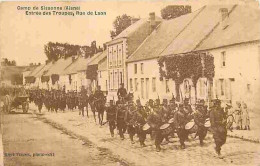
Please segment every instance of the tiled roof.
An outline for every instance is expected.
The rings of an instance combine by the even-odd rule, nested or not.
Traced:
[[[42,69],[33,76],[37,77],[40,77],[46,73],[48,72],[49,68],[51,68],[53,64],[54,63],[50,62],[48,63],[45,65],[44,65]]]
[[[244,42],[259,40],[260,25],[259,22],[259,9],[251,9],[245,6],[223,5],[218,5],[216,6],[206,6],[192,13],[184,15],[174,19],[163,21],[159,26],[139,47],[128,59],[127,62],[131,62],[149,59],[153,59],[162,56],[191,52],[192,51],[214,48]],[[229,17],[226,24],[230,25],[226,29],[222,29],[219,20],[219,9],[224,7],[228,9],[229,13]]]
[[[160,54],[187,25],[193,20],[195,16],[197,16],[202,9],[199,10],[194,12],[190,14],[184,15],[174,19],[170,20],[165,20],[161,23],[157,29],[153,31],[151,35],[147,37],[147,38],[137,50],[131,55],[127,61],[128,62],[136,61],[140,60],[147,59],[157,58]]]
[[[260,10],[254,8],[242,6],[236,6],[229,16],[227,20],[227,25],[228,25],[224,30],[221,25],[217,25],[219,26],[211,33],[207,39],[203,41],[199,47],[198,46],[197,50],[202,50],[215,48],[246,42],[260,40]]]
[[[144,18],[142,19],[141,19],[137,21],[128,27],[113,39],[113,40],[125,37],[128,37],[132,35],[132,33],[134,33],[138,31],[138,29],[139,31],[141,27],[147,25],[145,24],[149,24],[149,18]],[[157,17],[155,17],[155,21],[157,22],[161,22],[162,20],[161,18]]]
[[[99,53],[97,53],[94,57],[93,55],[92,60],[91,58],[88,64],[89,66],[92,65],[98,64],[98,62],[107,56],[107,50],[104,51]]]
[[[34,69],[34,70],[30,72],[28,76],[34,76],[34,78],[39,71],[40,73],[41,68],[42,70],[45,65],[43,64],[38,66]]]
[[[101,71],[107,70],[107,57],[105,57],[105,58],[101,60],[98,64],[98,70]]]
[[[56,74],[61,75],[65,68],[72,63],[72,57],[69,57],[65,59],[63,58],[62,58],[54,62],[50,62],[53,63],[52,65],[44,75],[49,76],[53,75],[51,74]]]

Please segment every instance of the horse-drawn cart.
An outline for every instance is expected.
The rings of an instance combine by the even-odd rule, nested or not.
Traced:
[[[22,107],[23,113],[27,113],[29,109],[29,96],[16,96],[11,103],[11,110],[15,108],[16,109],[20,108],[18,107],[20,106]]]

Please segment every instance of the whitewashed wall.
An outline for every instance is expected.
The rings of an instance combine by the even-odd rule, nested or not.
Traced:
[[[259,91],[260,83],[259,85],[260,71],[259,46],[259,42],[257,43],[253,43],[237,45],[228,47],[211,50],[209,51],[214,57],[215,72],[214,85],[214,97],[218,96],[219,98],[224,100],[231,99],[235,102],[236,101],[240,101],[242,100],[248,103],[251,107],[254,107],[255,99],[258,98],[259,100]],[[218,80],[220,79],[224,79],[225,84],[224,88],[227,93],[224,95],[220,95],[220,86]],[[226,51],[226,67],[221,67],[221,52]]]

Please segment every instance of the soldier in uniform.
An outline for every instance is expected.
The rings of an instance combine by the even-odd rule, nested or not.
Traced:
[[[197,104],[196,112],[195,112],[194,116],[194,120],[198,127],[198,130],[196,134],[197,135],[199,136],[200,143],[201,147],[203,145],[203,141],[206,136],[207,132],[207,128],[204,125],[206,121],[206,120],[208,117],[208,112],[206,106],[205,108],[205,104],[204,100],[200,100]]]
[[[84,118],[84,102],[83,93],[81,93],[83,92],[79,93],[78,99],[78,103],[79,115],[81,115],[81,113]]]
[[[37,103],[39,112],[40,114],[42,109],[43,103],[43,95],[41,91],[37,97]]]
[[[161,151],[161,149],[160,145],[163,139],[162,135],[161,134],[160,127],[162,124],[160,105],[160,101],[161,100],[157,99],[156,100],[153,111],[149,115],[147,120],[149,125],[151,126],[152,130],[152,135],[156,136],[155,137],[155,142],[156,150],[157,152]]]
[[[137,111],[135,115],[136,116],[135,118],[137,123],[136,130],[137,134],[139,139],[140,145],[144,147],[145,145],[146,134],[142,129],[142,127],[145,123],[147,119],[147,115],[139,99],[137,99],[136,102],[137,103],[136,108]]]
[[[217,99],[216,99],[213,101],[214,103],[212,110],[210,112],[210,118],[211,128],[213,132],[213,137],[215,141],[215,146],[216,144],[215,150],[219,157],[222,158],[221,153],[221,146],[223,146],[225,144],[227,135],[226,122],[226,115],[224,112],[223,108],[221,108],[221,101]]]
[[[187,140],[188,133],[185,129],[185,126],[192,118],[189,114],[188,110],[183,108],[185,107],[182,105],[184,104],[180,104],[179,106],[179,110],[175,113],[174,117],[174,121],[175,125],[177,128],[177,135],[178,135],[182,150],[183,149],[185,149],[185,144],[184,142],[186,138]]]
[[[117,128],[118,129],[121,140],[124,140],[124,133],[126,129],[126,125],[124,120],[125,118],[126,110],[126,106],[125,108],[124,103],[122,99],[119,99],[117,102],[117,110],[116,114]]]
[[[133,101],[129,101],[128,106],[128,108],[125,114],[125,119],[124,119],[126,123],[127,127],[127,131],[129,135],[132,145],[133,144],[135,143],[133,139],[134,135],[136,134],[135,127],[134,127],[136,123],[136,109],[134,105]]]
[[[114,130],[116,127],[116,106],[114,105],[114,101],[112,100],[110,100],[110,105],[106,111],[107,111],[107,120],[109,124],[109,128],[111,136],[112,137],[114,137]]]
[[[118,90],[117,94],[118,98],[122,97],[124,100],[127,94],[127,91],[125,87],[124,89],[124,83],[121,83],[121,85],[119,89]]]

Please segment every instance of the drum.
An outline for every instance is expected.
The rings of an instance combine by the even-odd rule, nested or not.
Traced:
[[[147,122],[142,128],[143,131],[147,131],[151,128],[149,124]]]
[[[169,119],[168,123],[171,124],[174,122],[174,118],[170,118],[172,119]]]
[[[172,132],[172,128],[169,123],[165,123],[167,124],[163,124],[160,128],[162,136],[163,135],[168,135]]]
[[[205,122],[204,127],[208,128],[212,126],[211,125],[209,118],[207,118]]]
[[[189,133],[193,133],[197,132],[198,128],[199,127],[195,124],[194,120],[192,120],[185,125],[185,131],[186,129]]]

